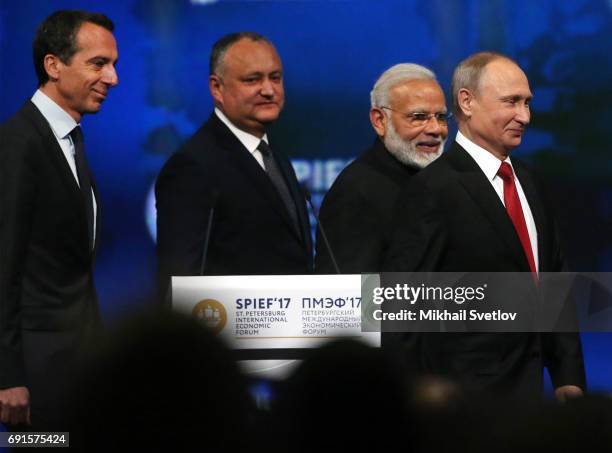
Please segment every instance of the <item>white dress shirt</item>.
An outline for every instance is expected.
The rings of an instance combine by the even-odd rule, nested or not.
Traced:
[[[44,93],[40,90],[37,90],[31,99],[32,103],[37,107],[49,124],[55,136],[75,179],[76,184],[79,185],[75,159],[75,149],[71,138],[70,133],[76,126],[80,125],[65,111]],[[96,232],[97,203],[92,188],[93,214],[93,234],[95,242]]]
[[[265,172],[265,167],[261,153],[257,148],[261,140],[262,140],[269,144],[266,133],[261,139],[236,127],[223,113],[221,110],[215,107],[214,111],[218,118],[225,124],[257,161],[261,167]]]
[[[456,137],[456,141],[476,162],[483,172],[504,205],[504,193],[503,180],[497,174],[502,162],[496,157],[485,149],[474,143],[458,131]],[[537,273],[539,269],[537,230],[536,225],[526,197],[512,165],[509,157],[504,160],[513,168],[514,180],[521,205],[527,228],[536,268]]]

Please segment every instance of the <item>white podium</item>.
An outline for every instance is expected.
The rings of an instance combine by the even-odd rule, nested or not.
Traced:
[[[243,371],[255,377],[282,378],[300,361],[293,359],[281,359],[287,356],[287,351],[314,348],[334,339],[347,338],[359,340],[376,347],[380,346],[380,332],[361,332],[361,274],[345,275],[232,276],[172,277],[172,310],[194,317],[223,338],[230,348],[237,350],[266,351],[265,360],[247,360],[239,362]]]

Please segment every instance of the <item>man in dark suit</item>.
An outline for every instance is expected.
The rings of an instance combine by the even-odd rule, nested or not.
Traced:
[[[31,422],[35,429],[55,428],[60,415],[61,391],[68,370],[74,363],[79,351],[99,324],[98,304],[93,281],[93,267],[100,222],[99,198],[85,159],[83,138],[79,122],[84,114],[98,112],[109,90],[119,82],[114,67],[117,60],[116,43],[112,33],[114,25],[106,16],[80,11],[59,11],[47,18],[38,29],[32,47],[39,88],[31,99],[0,129],[0,399],[1,421],[13,425]]]
[[[532,96],[527,78],[516,62],[502,55],[483,51],[470,57],[457,66],[453,78],[453,102],[459,128],[456,141],[448,152],[414,178],[400,195],[391,246],[385,261],[385,271],[494,272],[527,272],[537,276],[541,272],[555,272],[563,270],[563,260],[553,219],[532,176],[510,154],[521,142],[522,135],[530,120],[529,106]],[[543,367],[548,367],[558,399],[581,395],[585,386],[584,367],[579,336],[574,334],[514,334],[405,334],[404,345],[409,362],[417,372],[446,375],[463,383],[467,388],[535,398],[541,394]]]
[[[321,204],[320,219],[338,266],[336,270],[329,252],[319,232],[317,239],[315,267],[318,273],[356,273],[380,271],[388,245],[388,230],[391,226],[392,214],[400,188],[410,177],[441,155],[448,132],[447,111],[444,95],[433,73],[425,67],[414,64],[398,64],[385,71],[376,82],[371,93],[370,121],[377,135],[373,145],[340,173]]]
[[[272,43],[259,34],[245,32],[227,35],[215,43],[211,51],[209,86],[216,108],[209,119],[163,167],[156,183],[157,217],[157,236],[160,282],[164,296],[171,275],[305,274],[310,272],[312,259],[308,217],[304,199],[289,161],[268,140],[266,129],[279,116],[284,104],[283,73],[280,59]]]

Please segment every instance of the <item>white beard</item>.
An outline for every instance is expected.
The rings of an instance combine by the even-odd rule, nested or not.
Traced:
[[[383,142],[386,148],[397,160],[406,165],[414,166],[420,169],[424,168],[438,158],[442,154],[446,140],[442,140],[437,151],[433,153],[426,153],[418,151],[416,147],[416,140],[406,142],[397,134],[391,121],[389,119],[388,124],[387,132],[384,137]]]

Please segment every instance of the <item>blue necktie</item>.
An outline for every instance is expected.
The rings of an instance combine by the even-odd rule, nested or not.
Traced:
[[[77,174],[85,209],[87,224],[90,250],[94,248],[94,218],[92,194],[92,189],[90,172],[85,155],[83,135],[81,127],[77,125],[70,133],[73,142],[75,153],[75,159]]]

